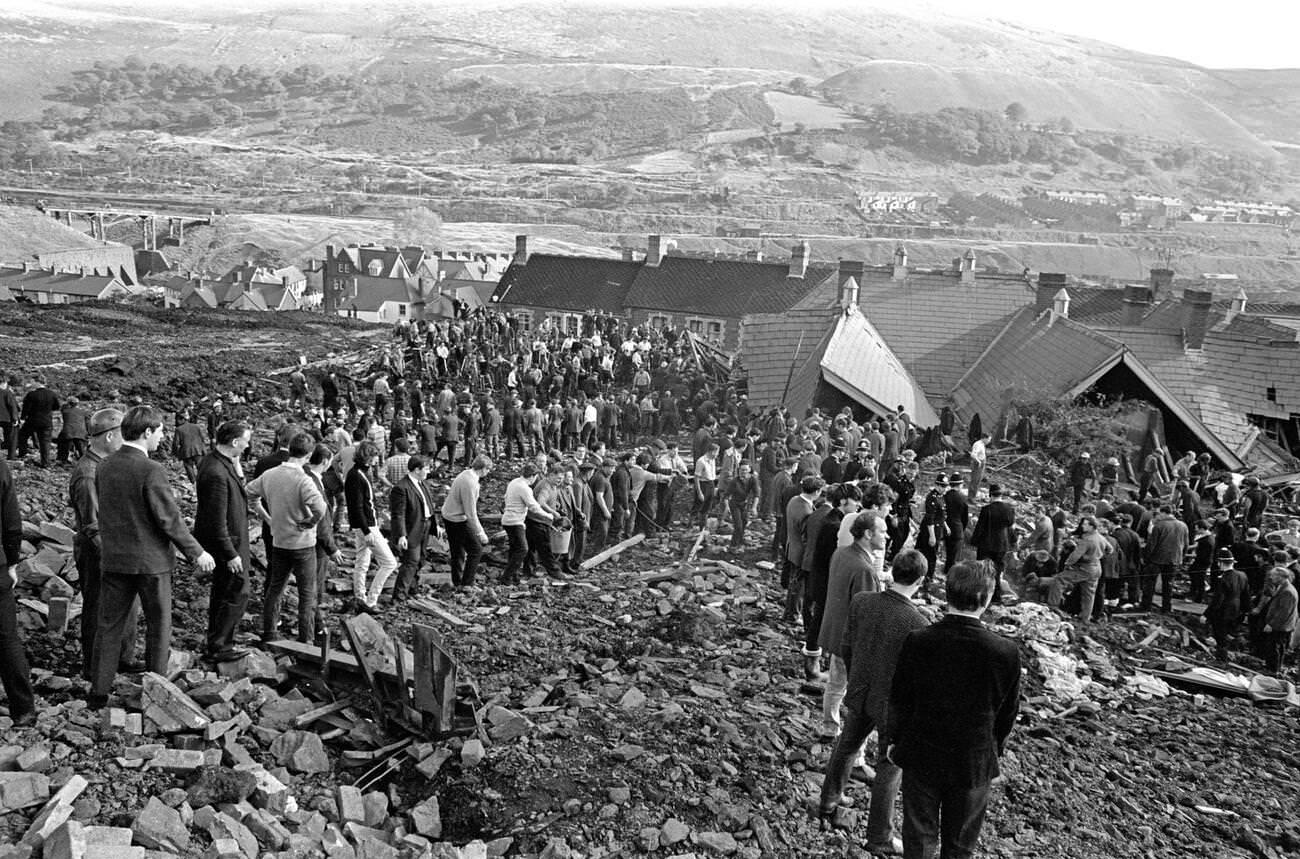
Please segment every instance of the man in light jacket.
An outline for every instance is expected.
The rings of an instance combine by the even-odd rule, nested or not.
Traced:
[[[263,601],[262,639],[264,643],[281,639],[278,628],[282,600],[290,575],[296,579],[298,594],[298,640],[307,644],[315,640],[316,560],[316,525],[327,513],[324,496],[303,469],[315,448],[315,440],[308,433],[299,433],[290,440],[287,460],[254,480],[247,487],[248,498],[256,503],[259,516],[270,525],[273,537]]]

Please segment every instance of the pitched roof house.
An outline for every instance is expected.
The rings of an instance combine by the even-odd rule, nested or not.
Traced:
[[[41,304],[58,304],[75,303],[96,300],[118,300],[130,297],[140,292],[140,288],[126,284],[115,274],[99,274],[83,268],[79,273],[59,272],[32,267],[29,263],[22,266],[0,267],[0,283],[14,299],[23,299]]]
[[[622,258],[528,254],[526,236],[518,236],[515,258],[501,279],[491,301],[537,325],[542,317],[575,328],[584,312],[597,311],[625,316],[633,325],[677,325],[727,349],[734,349],[739,339],[740,321],[746,314],[780,312],[789,308],[814,289],[833,278],[835,268],[810,263],[807,242],[796,243],[789,261],[768,262],[758,258],[734,259],[668,254],[668,243],[660,236],[650,236],[646,256],[638,260],[625,253]]]

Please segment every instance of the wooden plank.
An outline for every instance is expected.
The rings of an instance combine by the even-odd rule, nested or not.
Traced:
[[[290,655],[299,661],[317,665],[321,664],[321,649],[315,645],[289,640],[280,640],[263,645],[268,649],[280,654]],[[328,663],[331,669],[339,669],[355,674],[360,674],[361,670],[356,658],[352,654],[337,650],[330,650],[328,654]],[[377,675],[384,680],[395,683],[399,680],[395,671],[384,671]],[[409,650],[404,649],[403,653],[408,672],[413,671],[413,657]]]
[[[589,570],[627,549],[644,541],[645,533],[639,533],[603,551],[583,562],[578,566],[581,571]]]
[[[427,597],[407,601],[409,605],[445,620],[455,626],[462,627],[469,627],[469,623],[441,606],[437,601]]]
[[[454,716],[458,675],[458,663],[444,648],[442,638],[434,628],[416,623],[412,628],[415,648],[414,656],[415,708],[428,715],[426,726],[430,723],[436,731],[445,732],[452,730]]]
[[[341,711],[352,704],[351,698],[342,698],[332,703],[326,704],[308,711],[294,718],[292,725],[296,728],[302,728],[328,715]]]
[[[377,676],[383,670],[387,653],[380,649],[387,636],[380,627],[381,636],[376,636],[373,624],[377,625],[370,615],[365,614],[345,619],[342,623],[357,660],[358,665],[375,699],[375,713],[380,727],[386,729],[387,725],[386,703],[387,699]]]

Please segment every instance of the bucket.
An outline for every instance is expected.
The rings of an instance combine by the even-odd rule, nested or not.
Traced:
[[[563,555],[568,553],[573,532],[571,528],[562,529],[550,528],[550,547],[552,552],[556,554]]]

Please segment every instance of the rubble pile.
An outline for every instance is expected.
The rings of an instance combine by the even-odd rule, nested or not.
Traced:
[[[800,689],[799,628],[781,621],[783,592],[767,558],[772,526],[756,522],[745,552],[727,553],[727,536],[685,530],[643,541],[563,582],[495,585],[500,566],[489,563],[486,587],[467,592],[445,591],[446,560],[436,556],[420,599],[385,609],[374,626],[342,612],[349,577],[334,572],[325,605],[329,647],[286,642],[219,666],[195,662],[206,620],[207,583],[185,568],[176,577],[174,655],[167,676],[122,677],[114,706],[95,713],[84,708],[75,630],[78,607],[62,472],[17,468],[24,523],[19,612],[42,704],[35,727],[19,729],[0,716],[0,857],[391,857],[747,857],[861,857],[869,786],[856,780],[835,829],[824,831],[808,812],[832,748],[818,738],[821,700]],[[1300,730],[1286,704],[1179,679],[1207,658],[1199,635],[1170,616],[1136,615],[1081,629],[1036,604],[992,608],[987,622],[1021,642],[1027,659],[1022,716],[1010,740],[981,844],[986,855],[1002,857],[1277,857],[1300,853]],[[508,464],[486,478],[482,498],[500,498]],[[257,353],[258,368],[285,365],[286,354]],[[434,688],[414,671],[435,656]],[[174,484],[186,505],[183,475],[173,469]],[[249,612],[260,612],[260,586]]]

